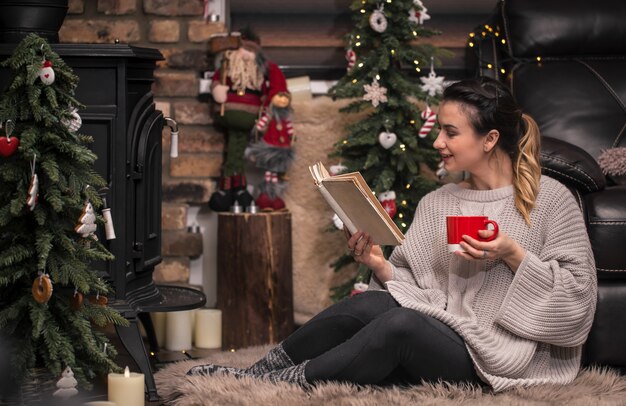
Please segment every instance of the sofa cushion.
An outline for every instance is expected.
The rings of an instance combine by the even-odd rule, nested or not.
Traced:
[[[554,178],[566,185],[574,188],[580,191],[584,194],[601,190],[605,188],[606,184],[606,179],[595,159],[585,151],[574,145],[564,141],[550,137],[544,136],[541,141],[541,149],[540,154],[542,169],[545,174]]]
[[[626,138],[623,134],[626,121],[626,82],[624,72],[626,72],[626,56],[621,58],[610,58],[596,60],[548,61],[518,64],[512,72],[511,85],[514,96],[525,112],[536,120],[541,130],[542,135],[566,141],[583,149],[596,160],[605,149],[626,146]]]
[[[517,58],[533,58],[537,56],[606,55],[626,55],[626,25],[623,18],[626,13],[626,1],[599,1],[591,4],[586,0],[505,0],[500,3],[504,10],[502,23],[504,28],[510,55]]]
[[[626,248],[624,244],[626,233],[626,186],[621,185],[608,187],[602,191],[588,194],[584,196],[586,212],[586,219],[589,236],[593,249],[599,278],[626,278]]]

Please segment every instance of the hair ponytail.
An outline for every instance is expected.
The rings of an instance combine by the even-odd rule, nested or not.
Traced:
[[[535,204],[536,197],[539,191],[539,187],[541,172],[539,153],[540,149],[540,134],[538,126],[534,119],[526,114],[522,114],[522,119],[525,125],[526,131],[519,140],[517,157],[514,163],[513,184],[515,192],[515,205],[524,218],[527,224],[530,225],[530,213]]]

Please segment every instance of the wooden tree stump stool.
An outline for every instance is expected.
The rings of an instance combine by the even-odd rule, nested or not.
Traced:
[[[292,242],[291,237],[291,215],[288,211],[250,214],[219,213],[218,222],[218,238],[217,307],[222,310],[222,349],[226,350],[279,342],[293,332]]]

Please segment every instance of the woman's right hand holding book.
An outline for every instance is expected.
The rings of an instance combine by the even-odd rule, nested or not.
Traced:
[[[362,231],[358,231],[352,235],[348,231],[344,226],[344,232],[348,241],[348,248],[352,256],[357,263],[363,264],[372,270],[378,280],[382,283],[392,279],[392,271],[391,267],[385,258],[382,251],[381,246],[373,243],[371,236]]]

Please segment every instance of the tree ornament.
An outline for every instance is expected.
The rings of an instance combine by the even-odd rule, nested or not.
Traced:
[[[34,298],[38,303],[43,304],[47,302],[51,298],[53,290],[53,286],[50,277],[42,271],[37,272],[39,275],[33,283],[32,288],[32,294]]]
[[[369,285],[361,282],[358,282],[353,285],[353,289],[350,294],[350,296],[354,296],[360,293],[362,293],[366,291],[369,287]]]
[[[369,21],[371,28],[375,31],[379,33],[386,31],[388,24],[387,18],[385,16],[383,11],[384,9],[384,5],[380,5],[378,9],[374,11],[370,16]]]
[[[26,200],[26,205],[29,207],[30,211],[33,211],[38,201],[38,196],[39,186],[38,177],[35,172],[36,160],[36,155],[34,155],[33,160],[31,164],[31,179],[30,184],[28,190],[28,196]]]
[[[111,240],[116,239],[113,220],[112,219],[111,209],[107,207],[106,200],[107,199],[103,198],[103,203],[104,207],[102,210],[102,214],[104,219],[105,235],[107,240]]]
[[[52,62],[48,59],[44,60],[42,68],[39,71],[39,77],[44,84],[49,86],[50,85],[54,83],[55,79],[55,74],[53,69],[52,68]]]
[[[379,134],[379,138],[378,138],[380,145],[384,147],[382,148],[388,149],[392,147],[396,142],[397,141],[397,137],[395,133],[384,131]]]
[[[14,129],[14,124],[12,120],[8,120],[5,124],[5,128],[6,136],[0,138],[0,154],[4,157],[8,157],[12,155],[16,152],[18,148],[20,143],[18,138],[11,136]]]
[[[437,175],[439,179],[441,179],[448,175],[448,171],[444,168],[445,164],[444,161],[440,161],[438,165],[438,170],[437,168],[436,175]]]
[[[349,48],[348,48],[346,52],[345,57],[348,63],[347,67],[347,71],[350,72],[353,68],[356,62],[356,54],[351,47]]]
[[[75,388],[78,384],[77,380],[74,378],[74,374],[71,368],[68,365],[64,371],[63,370],[62,376],[56,384],[58,389],[53,394],[53,396],[58,398],[67,399],[78,394],[78,390]]]
[[[75,289],[74,293],[70,300],[70,306],[73,310],[77,311],[78,310],[82,307],[84,300],[84,295],[76,289]]]
[[[343,222],[337,214],[335,213],[332,218],[333,223],[335,227],[339,230],[342,230],[344,226]]]
[[[436,123],[437,119],[436,113],[431,110],[429,106],[427,106],[426,110],[422,111],[421,118],[425,121],[419,131],[419,138],[425,138],[429,134]]]
[[[443,94],[443,82],[445,78],[442,76],[437,76],[434,70],[434,59],[435,58],[431,57],[431,64],[430,71],[428,77],[419,77],[422,82],[421,88],[423,91],[428,93],[428,95],[432,97],[438,94]]]
[[[90,303],[102,306],[106,306],[108,303],[108,298],[105,296],[98,293],[97,293],[95,297],[90,297],[89,300]]]
[[[71,117],[69,118],[63,118],[61,121],[64,126],[67,127],[70,132],[77,132],[80,128],[82,125],[82,119],[78,113],[76,108],[73,108],[70,113]]]
[[[396,200],[396,196],[395,191],[389,190],[378,195],[378,199],[385,210],[392,219],[397,212]]]
[[[431,18],[426,7],[423,4],[421,0],[413,0],[413,4],[418,7],[412,8],[409,12],[409,20],[417,25],[421,25],[427,20]]]
[[[97,225],[95,224],[96,218],[92,204],[91,204],[88,199],[85,202],[82,213],[78,220],[78,223],[75,227],[75,231],[79,234],[84,238],[91,238],[97,241],[97,237],[95,233],[97,229]]]
[[[388,101],[386,94],[388,90],[384,87],[379,85],[378,80],[374,79],[371,85],[362,85],[366,93],[363,97],[363,100],[367,100],[371,102],[374,107],[377,107],[380,103],[384,103]]]
[[[340,163],[336,165],[332,165],[329,167],[329,171],[331,175],[335,176],[344,172],[347,170],[347,167],[344,165]]]

